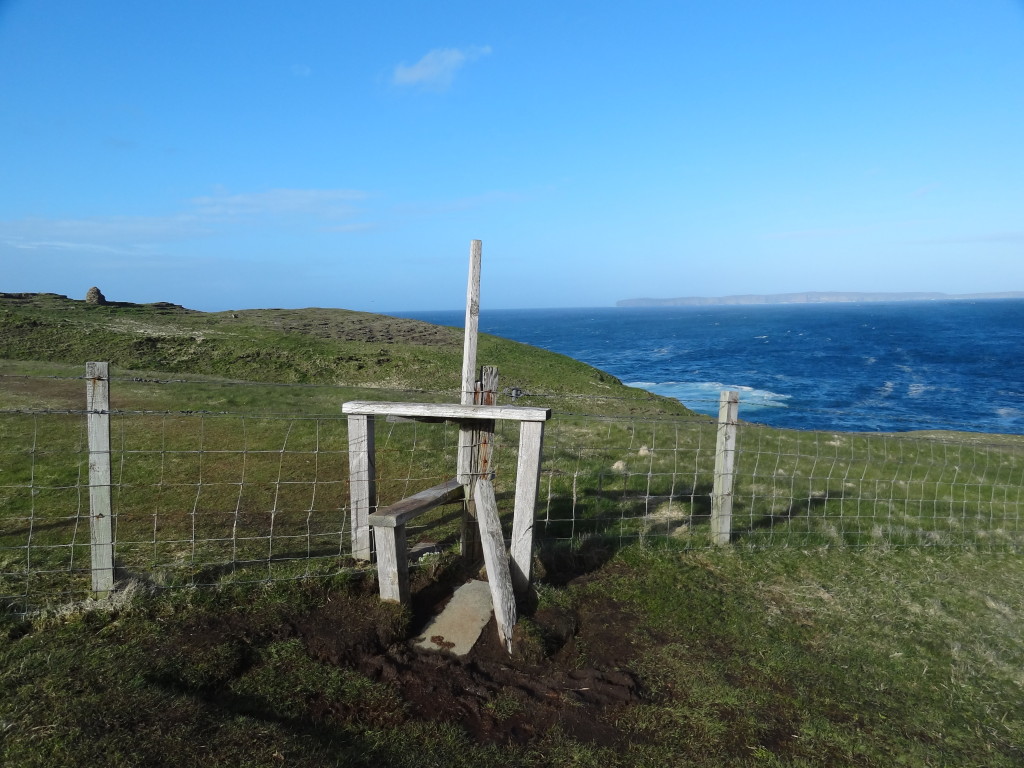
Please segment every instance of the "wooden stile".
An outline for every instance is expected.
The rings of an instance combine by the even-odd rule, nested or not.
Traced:
[[[87,427],[89,452],[90,522],[92,589],[99,596],[105,596],[114,587],[114,565],[112,532],[110,430],[109,399],[109,364],[105,362],[87,362],[86,367],[87,399]]]
[[[471,245],[460,404],[386,403],[370,401],[350,401],[343,404],[342,411],[349,416],[349,434],[353,556],[362,559],[371,558],[370,525],[374,526],[381,598],[405,602],[409,596],[405,528],[409,519],[439,504],[464,498],[462,555],[475,560],[481,549],[488,575],[500,640],[511,654],[513,628],[516,621],[516,593],[525,594],[530,584],[534,515],[538,488],[544,424],[552,415],[548,408],[497,406],[498,369],[483,367],[479,381],[474,381],[477,347],[480,295],[481,241],[473,240]],[[376,415],[395,420],[434,422],[445,420],[460,422],[456,478],[375,511],[376,496],[373,428]],[[517,467],[511,563],[504,539],[492,482],[495,420],[520,421],[520,444]]]

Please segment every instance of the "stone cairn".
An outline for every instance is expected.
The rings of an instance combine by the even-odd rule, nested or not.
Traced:
[[[94,286],[88,289],[85,298],[86,304],[97,305],[106,305],[106,299],[98,287]]]

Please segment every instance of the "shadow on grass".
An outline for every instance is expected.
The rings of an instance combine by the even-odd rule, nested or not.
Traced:
[[[406,739],[385,740],[374,736],[373,728],[369,734],[364,734],[353,728],[345,728],[324,718],[313,718],[307,713],[292,715],[281,713],[268,698],[254,695],[245,695],[222,690],[210,691],[195,691],[177,681],[162,679],[152,682],[178,699],[191,700],[202,708],[225,713],[235,718],[245,718],[276,726],[293,737],[310,741],[317,745],[324,756],[341,764],[356,766],[410,765],[409,745]]]
[[[564,496],[554,498],[548,505],[546,520],[538,521],[538,556],[545,572],[540,581],[556,586],[563,586],[574,579],[599,569],[624,547],[644,537],[670,535],[675,531],[698,531],[707,526],[711,515],[711,484],[698,484],[692,487],[677,489],[673,495],[627,495],[620,492],[606,492],[593,488],[577,491],[575,498]]]
[[[771,514],[762,516],[752,521],[750,525],[745,528],[733,529],[732,536],[733,540],[737,540],[791,521],[796,518],[803,517],[811,518],[812,512],[823,509],[827,502],[842,499],[845,494],[828,490],[823,495],[797,500],[792,500],[786,511],[780,514]]]

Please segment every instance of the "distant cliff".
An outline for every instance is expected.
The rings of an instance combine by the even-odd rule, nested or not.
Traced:
[[[623,307],[663,306],[754,305],[883,302],[1006,299],[1024,299],[1024,292],[1013,291],[1009,292],[966,294],[950,294],[935,292],[885,293],[849,292],[812,292],[757,295],[738,295],[718,297],[640,298],[620,300],[615,305]]]

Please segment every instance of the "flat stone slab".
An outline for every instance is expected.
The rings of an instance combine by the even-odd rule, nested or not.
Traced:
[[[430,622],[421,635],[414,640],[414,648],[426,650],[444,651],[459,656],[464,656],[469,653],[493,613],[492,597],[488,583],[480,580],[471,580],[457,589],[443,611]]]

